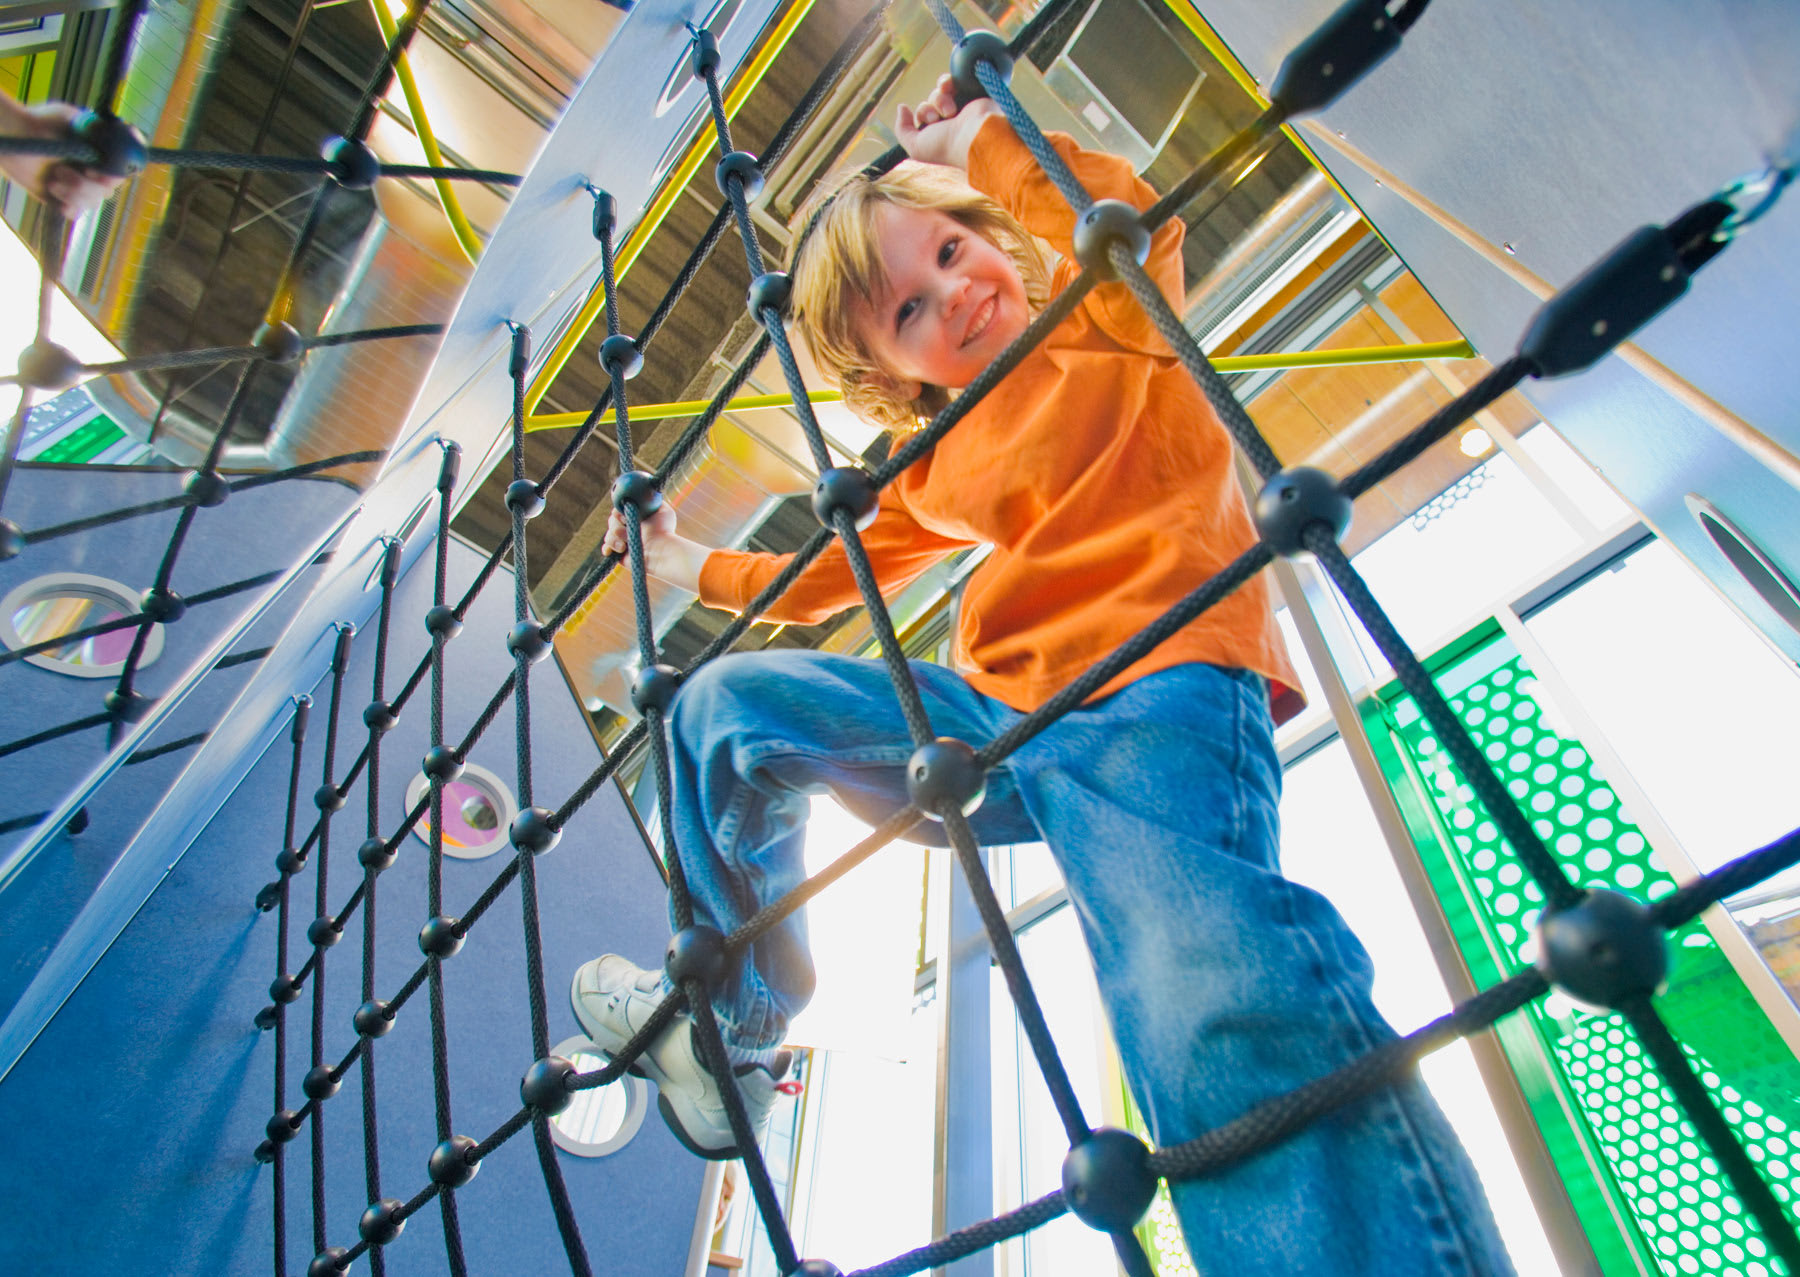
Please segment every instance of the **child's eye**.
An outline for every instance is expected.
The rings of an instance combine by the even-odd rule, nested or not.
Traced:
[[[897,310],[895,318],[895,325],[896,329],[901,327],[917,312],[919,301],[915,298],[903,302]]]
[[[954,257],[960,242],[960,237],[952,236],[941,245],[938,256],[938,262],[940,266],[947,266]]]

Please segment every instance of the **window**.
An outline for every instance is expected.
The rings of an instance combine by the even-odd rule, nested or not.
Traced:
[[[41,575],[11,590],[0,603],[0,642],[12,651],[138,614],[140,594],[121,582],[83,573],[59,572]],[[56,672],[84,678],[112,678],[120,674],[135,639],[136,628],[129,626],[102,634],[75,639],[24,658],[29,663]],[[154,662],[163,649],[163,627],[153,624],[138,663],[140,670]]]

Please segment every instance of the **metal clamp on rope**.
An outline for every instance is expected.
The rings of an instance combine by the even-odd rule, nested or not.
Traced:
[[[1725,246],[1715,235],[1732,209],[1723,199],[1712,199],[1692,207],[1665,227],[1640,227],[1542,307],[1531,322],[1519,346],[1519,355],[1530,362],[1538,378],[1558,377],[1586,369],[1640,329],[1687,290],[1691,274]]]
[[[1278,70],[1270,92],[1270,102],[1288,117],[1325,108],[1400,46],[1400,31],[1390,17],[1384,0],[1348,0],[1288,54]]]
[[[508,319],[506,324],[511,331],[511,346],[509,366],[509,375],[516,379],[523,376],[528,372],[531,356],[531,332],[528,326]]]

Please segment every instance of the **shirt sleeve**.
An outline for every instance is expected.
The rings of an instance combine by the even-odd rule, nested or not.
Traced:
[[[971,147],[968,168],[969,183],[1007,208],[1029,231],[1073,259],[1074,211],[1003,116],[995,115],[984,124]],[[1067,134],[1052,132],[1044,135],[1094,200],[1119,199],[1143,210],[1155,202],[1159,193],[1137,177],[1128,161],[1108,153],[1085,151]],[[1125,283],[1117,282],[1098,285],[1083,303],[1103,331],[1128,348],[1166,356],[1172,352]],[[1186,227],[1173,216],[1155,232],[1145,270],[1179,314],[1184,300],[1185,280],[1181,249]]]
[[[884,596],[905,587],[950,553],[975,543],[944,536],[921,527],[894,499],[891,490],[883,495],[883,504],[873,523],[859,535]],[[760,619],[797,624],[817,624],[862,601],[841,539],[835,538],[782,595],[759,614]],[[757,596],[791,564],[795,556],[716,549],[705,561],[699,579],[701,601],[708,606],[743,614]]]

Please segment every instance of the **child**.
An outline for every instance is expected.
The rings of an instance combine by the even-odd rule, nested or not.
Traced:
[[[1298,711],[1297,684],[1259,578],[1189,625],[994,769],[971,823],[984,844],[1046,840],[1062,868],[1090,950],[1132,1091],[1159,1146],[1185,1141],[1346,1062],[1393,1034],[1371,1006],[1369,959],[1327,901],[1279,876],[1276,816],[1280,777],[1270,722]],[[995,548],[965,588],[955,671],[913,664],[934,731],[978,745],[992,739],[1253,543],[1256,534],[1234,481],[1228,435],[1123,284],[1103,284],[941,442],[883,492],[881,512],[862,535],[884,590],[896,590],[953,550],[985,542]],[[1078,273],[1067,259],[1048,269],[1037,235],[1068,253],[1073,214],[990,101],[956,108],[947,78],[924,104],[900,111],[896,133],[917,164],[839,189],[793,263],[795,318],[821,366],[860,414],[903,433],[934,412],[1020,334],[1047,295]],[[881,662],[811,652],[728,655],[694,673],[672,706],[673,828],[699,920],[727,933],[800,882],[806,795],[828,789],[871,823],[902,806],[911,745]],[[1415,1076],[1210,1179],[1172,1186],[1189,1247],[1205,1271],[1421,1274],[1510,1272],[1471,1168]],[[789,1057],[775,1048],[814,986],[803,921],[798,914],[762,938],[714,999],[748,1106],[766,1116]],[[787,562],[780,556],[708,550],[678,536],[668,506],[645,524],[649,570],[716,606],[740,610]],[[678,1020],[644,1058],[679,1137],[702,1156],[736,1155],[714,1082],[699,1064],[688,1023]],[[665,995],[660,976],[609,954],[576,973],[576,1014],[602,1049],[618,1048]],[[841,546],[834,544],[766,615],[811,624],[859,601]],[[1147,206],[1155,197],[1123,161],[1051,139],[1092,195]],[[1180,224],[1157,232],[1147,267],[1167,295],[1181,296]],[[617,515],[606,548],[625,548]]]

